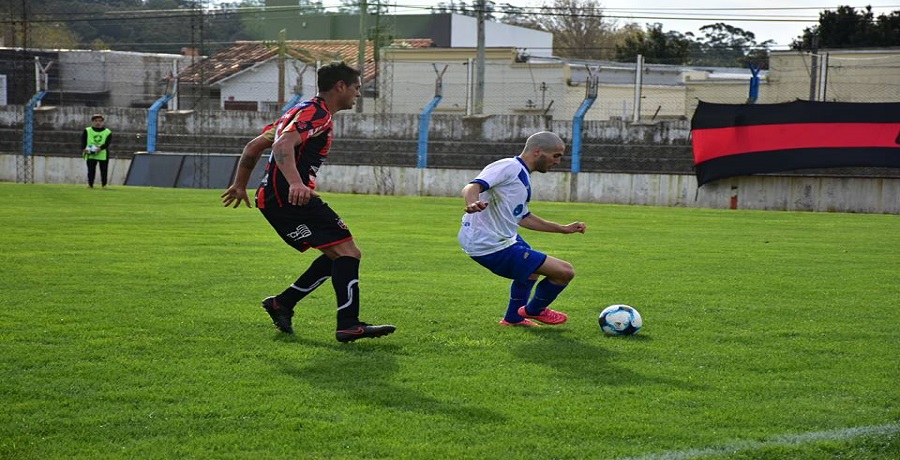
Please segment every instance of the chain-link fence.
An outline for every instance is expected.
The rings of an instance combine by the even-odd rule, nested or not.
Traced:
[[[583,117],[586,123],[602,123],[585,132],[581,163],[582,171],[691,173],[692,167],[689,137],[683,128],[700,101],[737,104],[790,102],[797,99],[858,102],[900,102],[900,51],[774,52],[769,58],[767,69],[759,71],[754,101],[752,69],[627,62],[573,62],[551,58],[529,58],[511,48],[487,49],[482,80],[479,76],[474,50],[396,47],[380,49],[379,60],[366,64],[362,117],[353,122],[379,126],[364,137],[341,137],[335,141],[334,151],[347,153],[339,162],[352,158],[377,158],[378,164],[415,165],[415,136],[399,136],[392,125],[399,116],[418,116],[434,101],[434,116],[503,115],[505,124],[544,119],[528,129],[570,129],[553,122],[571,122],[590,94],[587,82],[597,81],[596,97]],[[170,127],[158,142],[160,151],[207,153],[238,153],[241,145],[261,127],[257,119],[272,121],[292,98],[316,94],[315,66],[329,62],[328,57],[355,62],[355,41],[319,42],[315,46],[332,46],[335,50],[318,54],[319,59],[308,62],[301,59],[304,44],[298,43],[292,54],[278,55],[271,44],[236,42],[227,60],[219,53],[208,56],[105,51],[0,49],[0,104],[23,107],[36,101],[36,107],[85,107],[102,111],[125,109],[148,110],[156,104],[172,118],[180,113],[195,113],[181,132]],[[516,152],[517,142],[481,131],[472,141],[463,131],[448,134],[448,139],[431,139],[432,167],[474,167],[498,156]],[[38,151],[77,151],[78,132],[64,133],[52,127],[37,125],[32,135]],[[19,118],[0,125],[0,150],[18,154],[23,142],[23,119]],[[220,113],[254,112],[254,119],[232,133],[215,129]],[[129,132],[117,131],[116,153],[144,150],[142,126]],[[680,132],[674,137],[669,133],[676,129],[667,125],[639,137],[624,134],[623,124],[653,124],[672,121]],[[894,176],[897,171],[856,171],[846,174]],[[201,157],[193,167],[202,171],[208,167]],[[479,139],[489,139],[495,143],[488,147]],[[483,100],[476,99],[481,84]]]
[[[171,77],[180,67],[184,68],[199,58],[186,56],[105,51],[74,50],[54,51],[30,51],[18,49],[0,49],[0,79],[4,84],[0,96],[0,100],[10,105],[24,105],[39,89],[47,92],[41,101],[42,105],[65,106],[114,107],[150,107],[155,100],[164,95],[173,83]]]
[[[847,51],[835,50],[819,52],[815,54],[794,52],[776,53],[770,58],[770,76],[767,86],[772,88],[769,95],[761,92],[764,102],[782,102],[796,99],[845,102],[900,102],[900,51],[896,50]]]
[[[769,69],[757,71],[747,68],[703,67],[643,63],[638,74],[636,62],[599,62],[589,63],[540,60],[518,63],[514,59],[486,61],[485,65],[484,94],[481,114],[539,113],[570,120],[586,97],[586,85],[591,77],[599,82],[596,100],[586,116],[587,121],[619,119],[647,122],[690,118],[699,101],[736,104],[789,102],[797,99],[852,102],[900,102],[900,52],[843,51],[815,54],[795,52],[773,53]],[[390,94],[392,99],[385,103],[398,113],[418,113],[430,100],[438,86],[443,97],[437,112],[477,114],[478,102],[474,99],[476,79],[473,60],[451,62],[439,59],[441,54],[437,51],[432,62],[409,62],[398,52],[395,59],[382,65],[393,67],[392,78],[381,82],[382,94]]]
[[[434,113],[463,114],[538,114],[569,120],[586,98],[585,86],[591,77],[599,82],[597,98],[585,118],[591,120],[651,121],[690,118],[698,102],[750,103],[752,70],[644,63],[639,74],[635,62],[569,62],[559,59],[526,59],[513,49],[489,49],[484,65],[483,80],[478,79],[477,63],[468,52],[450,49],[385,49],[379,62],[370,64],[363,104],[367,113],[419,113],[439,94],[442,98]],[[41,89],[47,90],[41,105],[146,108],[168,93],[176,96],[164,107],[171,110],[240,110],[277,112],[295,96],[310,97],[316,93],[315,66],[327,61],[304,62],[289,56],[281,64],[269,55],[247,55],[217,63],[218,55],[207,57],[89,50],[38,51],[0,49],[0,104],[24,105]],[[787,102],[798,99],[851,102],[900,102],[900,51],[837,51],[817,53],[776,52],[770,57],[768,69],[759,72],[757,103]],[[345,44],[333,57],[353,62],[355,58]],[[483,100],[476,99],[478,84],[483,86]],[[172,78],[191,72],[191,80]],[[202,61],[206,72],[197,72]]]

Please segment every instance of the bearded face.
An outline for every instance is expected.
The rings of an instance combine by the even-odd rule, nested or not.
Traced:
[[[560,163],[564,151],[564,147],[550,151],[546,151],[541,149],[538,150],[534,163],[534,170],[542,173],[546,173],[553,167]]]

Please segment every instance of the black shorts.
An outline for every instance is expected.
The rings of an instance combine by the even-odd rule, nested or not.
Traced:
[[[305,206],[289,206],[261,209],[262,214],[286,243],[301,252],[305,251],[311,248],[320,249],[339,244],[353,239],[351,233],[340,217],[325,203],[319,197],[314,197]]]

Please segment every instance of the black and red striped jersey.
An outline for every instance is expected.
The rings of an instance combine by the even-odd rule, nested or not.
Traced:
[[[295,130],[300,134],[302,142],[295,147],[294,156],[299,174],[305,185],[312,189],[316,187],[316,174],[327,157],[333,135],[333,125],[332,114],[321,97],[317,96],[311,99],[297,104],[282,115],[278,121],[264,129],[263,134],[275,141],[284,133]],[[261,209],[286,206],[289,186],[273,155],[270,155],[266,168],[266,173],[257,192],[257,207]]]

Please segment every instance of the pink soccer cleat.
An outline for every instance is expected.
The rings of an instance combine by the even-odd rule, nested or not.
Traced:
[[[518,314],[526,318],[533,319],[546,324],[552,325],[565,323],[568,318],[566,314],[553,310],[549,308],[545,308],[539,315],[532,315],[527,312],[526,307],[523,306],[518,309]]]

